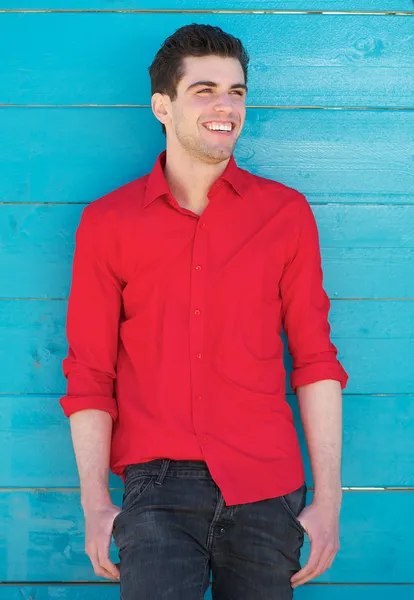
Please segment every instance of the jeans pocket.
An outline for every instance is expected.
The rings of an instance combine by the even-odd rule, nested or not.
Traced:
[[[116,515],[113,524],[113,529],[117,526],[124,515],[134,509],[137,503],[143,496],[146,491],[153,482],[155,478],[155,475],[143,474],[134,474],[127,478],[125,482],[125,487],[122,504],[122,511]]]
[[[296,526],[302,534],[306,534],[306,531],[303,526],[298,519],[298,515],[302,512],[306,504],[306,497],[307,487],[305,482],[301,487],[294,491],[285,495],[279,497],[282,505]]]

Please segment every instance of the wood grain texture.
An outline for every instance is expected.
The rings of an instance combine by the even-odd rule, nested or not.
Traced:
[[[411,0],[279,0],[275,3],[275,0],[70,0],[24,0],[8,0],[3,2],[4,8],[17,10],[32,9],[61,9],[124,10],[245,10],[251,11],[258,10],[344,11],[379,11],[384,13],[394,11],[414,12]]]
[[[413,107],[414,82],[412,58],[414,51],[413,21],[408,18],[387,19],[382,16],[337,15],[331,16],[244,14],[227,15],[223,14],[168,14],[161,17],[156,13],[140,14],[112,13],[26,14],[2,14],[0,22],[0,53],[3,57],[0,84],[0,102],[7,104],[112,104],[149,105],[151,94],[147,69],[164,39],[181,26],[195,21],[219,26],[240,38],[249,50],[250,60],[248,105],[261,105]],[[267,41],[263,44],[263,31]]]
[[[357,394],[403,394],[412,393],[414,386],[414,372],[412,368],[412,358],[414,351],[414,334],[412,326],[413,301],[341,301],[332,302],[330,317],[333,343],[339,348],[339,357],[350,376],[346,393]],[[35,300],[9,301],[0,301],[0,338],[4,342],[0,347],[0,390],[4,393],[29,393],[33,394],[64,393],[66,382],[62,374],[61,363],[66,353],[65,322],[66,302]],[[287,371],[291,368],[290,358],[285,356]]]
[[[248,109],[245,127],[235,153],[240,166],[260,175],[280,181],[305,193],[311,202],[390,203],[413,203],[414,175],[413,163],[414,149],[414,111],[343,111]],[[117,187],[148,172],[165,143],[159,124],[149,109],[96,108],[82,109],[30,109],[4,108],[0,111],[0,202],[52,202],[87,203]]]
[[[0,395],[0,453],[2,460],[0,475],[0,487],[11,488],[59,488],[78,487],[79,483],[70,434],[69,422],[64,416],[56,396]],[[342,473],[342,483],[344,487],[414,487],[414,446],[412,442],[412,424],[414,420],[414,396],[365,396],[344,394],[343,406],[344,420],[343,429],[344,443]],[[304,460],[308,487],[314,486],[296,398],[289,395],[288,400],[294,414]],[[123,485],[119,477],[111,475],[110,487],[122,489]]]
[[[8,585],[0,585],[0,600],[119,600],[120,596],[119,584],[107,583],[99,584],[73,584],[39,585],[24,585],[20,584]],[[204,600],[211,600],[211,594],[209,599],[207,595]]]
[[[0,204],[0,262],[0,298],[23,298],[0,301],[0,525],[0,600],[118,600],[118,585],[72,585],[77,581],[98,583],[84,551],[84,527],[69,427],[58,402],[66,387],[60,364],[66,353],[65,316],[75,230],[83,205],[149,171],[165,140],[149,108],[150,92],[147,68],[160,44],[177,27],[194,21],[219,25],[243,39],[251,55],[248,105],[271,108],[249,108],[245,130],[235,154],[240,166],[303,191],[314,208],[321,237],[325,284],[332,301],[330,319],[333,339],[350,379],[344,398],[343,486],[355,487],[414,487],[414,388],[413,355],[414,242],[413,29],[414,4],[407,0],[87,0],[5,0],[0,7],[0,104],[24,106],[0,108]],[[309,585],[296,591],[297,600],[412,600],[414,596],[411,519],[414,490],[345,493],[341,521],[341,551],[332,569],[319,580],[326,583]],[[257,10],[381,12],[385,15],[252,14]],[[289,396],[305,462],[308,485],[313,483],[296,398]],[[114,502],[121,503],[122,482],[111,475]],[[177,10],[178,14],[123,14],[129,10]],[[25,10],[69,10],[69,14],[27,14]],[[343,107],[348,110],[296,109],[279,106]],[[407,16],[385,16],[386,11],[410,11]],[[308,559],[309,546],[306,542],[302,563]],[[233,10],[251,14],[218,14]],[[412,110],[370,110],[383,107]],[[31,108],[26,105],[47,105],[51,108]],[[291,361],[285,356],[288,372]]]
[[[319,231],[326,289],[330,298],[414,298],[414,205],[364,205],[326,204],[312,205]],[[0,256],[0,298],[66,298],[69,294],[75,233],[84,205],[28,205],[10,204],[0,206],[0,241],[2,249]]]
[[[5,581],[83,581],[96,580],[84,550],[84,526],[78,491],[36,491],[5,491],[0,496],[0,512],[3,516],[3,534],[0,539],[0,580]],[[383,492],[345,492],[341,516],[341,552],[332,568],[317,580],[322,582],[413,583],[413,576],[407,520],[404,516],[410,513],[414,497],[414,491]],[[309,542],[306,537],[302,559],[304,565],[309,555]],[[119,505],[121,501],[121,492],[113,492],[113,501]],[[112,547],[111,557],[116,560],[116,549]],[[309,494],[308,503],[313,495]]]
[[[5,586],[0,584],[0,600],[119,600],[119,585],[108,583],[96,584],[54,585],[23,585],[19,584]],[[412,585],[388,585],[384,586],[370,585],[355,585],[351,587],[346,585],[310,584],[296,589],[295,596],[298,600],[349,600],[351,594],[354,600],[412,600],[414,590]],[[206,593],[205,600],[211,600],[211,586]]]

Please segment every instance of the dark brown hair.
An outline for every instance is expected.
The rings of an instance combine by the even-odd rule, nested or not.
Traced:
[[[225,32],[220,28],[215,26],[198,24],[192,24],[181,27],[165,40],[149,68],[152,94],[157,93],[167,94],[173,101],[176,97],[178,84],[184,74],[183,65],[183,57],[201,57],[213,55],[238,59],[242,67],[246,84],[249,59],[248,54],[239,39]],[[165,128],[163,124],[163,132]]]

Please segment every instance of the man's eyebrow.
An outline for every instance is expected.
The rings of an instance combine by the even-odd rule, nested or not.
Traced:
[[[197,81],[189,86],[186,91],[188,91],[196,87],[202,86],[211,87],[218,87],[217,83],[212,81]],[[244,83],[238,83],[230,86],[230,89],[244,89],[247,93],[247,85]]]

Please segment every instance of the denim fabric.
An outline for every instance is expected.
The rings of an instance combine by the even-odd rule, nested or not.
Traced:
[[[214,600],[289,600],[293,597],[289,579],[300,567],[299,558],[304,539],[304,531],[296,517],[305,506],[306,483],[297,490],[284,496],[241,505],[225,506],[222,494],[212,478],[205,463],[201,461],[175,461],[161,459],[127,467],[122,510],[115,519],[113,532],[115,543],[119,549],[121,580],[121,600],[202,600],[209,584],[210,570],[212,577],[212,596]]]

